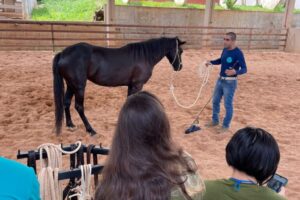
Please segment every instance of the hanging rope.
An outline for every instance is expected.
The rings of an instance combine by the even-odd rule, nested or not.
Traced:
[[[74,197],[78,197],[78,200],[90,200],[92,199],[91,190],[91,183],[92,169],[92,165],[90,164],[86,164],[88,165],[82,165],[80,166],[81,172],[81,185],[73,189],[74,193],[75,192],[77,193],[70,196],[68,197],[71,199]]]
[[[75,143],[79,146],[73,151],[64,151],[61,147],[60,145],[56,145],[51,143],[41,144],[38,148],[40,154],[41,164],[41,170],[38,176],[39,181],[40,185],[40,189],[41,199],[46,200],[61,200],[62,198],[62,194],[61,185],[58,180],[58,173],[60,168],[62,168],[62,153],[67,154],[73,154],[77,152],[80,148],[81,146],[81,142],[79,141]],[[42,159],[43,157],[43,153],[45,150],[47,157],[46,159]]]
[[[171,93],[177,105],[181,107],[182,108],[188,109],[196,105],[201,96],[202,91],[205,86],[208,82],[210,74],[212,68],[211,65],[207,67],[204,62],[203,64],[199,65],[198,69],[199,77],[202,78],[202,82],[200,87],[196,98],[192,104],[188,105],[184,105],[181,103],[179,101],[175,94],[175,88],[173,83],[174,81],[175,73],[177,72],[173,72],[171,79],[171,85],[170,87]]]

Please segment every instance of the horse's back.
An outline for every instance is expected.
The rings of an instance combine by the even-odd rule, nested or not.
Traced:
[[[78,81],[78,79],[86,79],[87,77],[87,71],[90,61],[91,63],[92,51],[92,45],[90,45],[86,43],[79,43],[70,46],[64,49],[60,54],[60,55],[58,63],[58,69],[60,74],[65,78],[67,82]]]
[[[61,57],[63,58],[67,58],[72,57],[73,60],[75,56],[77,58],[83,57],[86,57],[91,56],[92,52],[93,46],[87,43],[79,43],[75,44],[65,48],[61,53]]]
[[[93,50],[91,49],[93,48],[92,45],[85,43],[77,43],[79,44],[75,44],[64,49],[61,53],[59,64],[60,66],[75,65],[81,65],[86,63],[90,61],[92,54]]]

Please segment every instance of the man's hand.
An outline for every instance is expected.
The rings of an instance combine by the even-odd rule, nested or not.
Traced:
[[[213,64],[209,61],[206,61],[205,64],[207,68],[209,66]]]
[[[232,76],[236,75],[236,71],[233,69],[229,70],[226,70],[225,72],[227,76]]]

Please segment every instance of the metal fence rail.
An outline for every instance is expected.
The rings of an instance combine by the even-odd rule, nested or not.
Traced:
[[[56,51],[73,44],[80,42],[87,42],[96,45],[108,47],[119,47],[130,42],[136,42],[158,37],[173,37],[178,36],[180,39],[188,41],[185,48],[201,49],[203,48],[218,49],[222,47],[224,32],[233,31],[237,33],[239,46],[244,49],[267,49],[282,50],[286,47],[287,33],[287,29],[272,29],[250,28],[222,27],[188,26],[159,26],[139,25],[111,24],[84,22],[45,22],[9,20],[0,20],[0,50],[51,50]]]

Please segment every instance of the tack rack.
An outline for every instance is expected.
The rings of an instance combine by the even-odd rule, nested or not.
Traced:
[[[40,160],[40,154],[38,150],[30,151],[25,152],[18,150],[17,159],[23,159],[28,158],[34,154],[36,160]],[[91,153],[95,153],[101,155],[108,155],[109,151],[109,149],[105,148],[104,149],[100,143],[100,146],[95,146],[91,151]],[[61,145],[62,149],[66,151],[71,151],[72,149],[72,145],[68,146],[65,146]],[[83,152],[86,153],[88,148],[86,145],[82,145]],[[46,158],[47,158],[46,152],[44,151],[42,155],[44,160]],[[65,155],[64,153],[63,155]]]
[[[65,171],[60,171],[58,175],[58,180],[63,180],[76,178],[80,178],[81,176],[81,170],[78,168],[74,168],[76,169]],[[92,168],[92,173],[93,175],[101,173],[102,170],[104,166],[102,165],[93,165]]]
[[[86,164],[91,164],[91,155],[93,155],[93,158],[92,173],[94,176],[95,186],[98,182],[98,174],[102,172],[103,166],[98,164],[98,155],[108,155],[109,153],[109,149],[105,148],[103,148],[101,144],[99,146],[91,145],[85,146],[87,145],[81,145],[80,149],[74,154],[69,155],[70,157],[70,170],[62,171],[59,172],[58,177],[59,180],[64,180],[69,179],[73,184],[75,181],[75,179],[79,179],[81,176],[81,171],[79,167],[81,165],[85,164],[84,160],[85,154],[86,156]],[[27,159],[27,164],[28,166],[33,168],[36,174],[36,161],[41,159],[40,154],[38,150],[33,150],[25,152],[23,151],[18,150],[17,157],[17,159]],[[77,144],[72,144],[68,146],[65,146],[61,145],[61,148],[65,151],[71,151],[77,148]],[[47,158],[47,155],[45,151],[41,154],[43,159]],[[63,155],[67,155],[65,154],[63,153]]]

